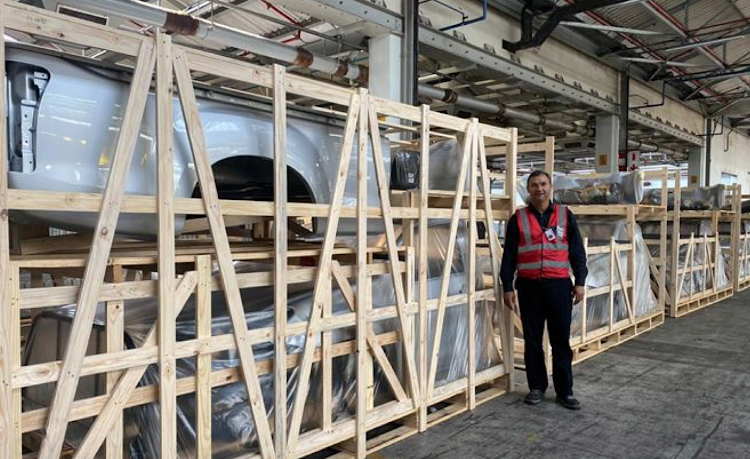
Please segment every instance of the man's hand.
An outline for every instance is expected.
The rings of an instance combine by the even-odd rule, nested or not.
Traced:
[[[516,293],[512,291],[510,292],[505,292],[504,295],[504,304],[509,308],[514,311],[518,311],[518,307]]]
[[[573,290],[572,291],[572,295],[574,300],[574,304],[576,304],[580,303],[583,299],[585,292],[585,287],[583,286],[574,286]]]

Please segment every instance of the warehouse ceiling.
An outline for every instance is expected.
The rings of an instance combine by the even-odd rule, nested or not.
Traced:
[[[668,93],[694,105],[708,115],[724,116],[735,129],[750,129],[750,66],[750,11],[750,0],[632,0],[620,5],[594,9],[576,15],[557,27],[555,34],[576,35],[576,47],[617,67],[630,69],[633,75],[652,81],[658,90],[662,84]],[[546,118],[591,128],[586,135],[543,129],[536,124],[480,113],[472,113],[460,107],[426,99],[435,109],[455,114],[480,116],[486,122],[518,126],[522,135],[533,141],[551,133],[556,135],[561,157],[570,158],[570,167],[590,167],[593,154],[593,121],[602,111],[583,101],[573,99],[484,67],[479,67],[454,54],[423,45],[420,49],[419,78],[421,82],[540,115]],[[367,26],[360,21],[333,24],[282,6],[272,0],[157,0],[148,2],[279,41],[317,53],[367,65]],[[648,124],[630,121],[629,137],[635,141],[658,145],[670,153],[669,158],[661,153],[643,154],[645,161],[684,160],[683,153],[691,146],[690,142]],[[269,59],[190,37],[178,37],[181,41],[200,48],[207,48],[260,63],[269,63]],[[520,17],[525,0],[488,0],[494,13]],[[111,25],[150,34],[150,28],[136,22],[111,19]],[[77,53],[113,62],[119,62],[122,57],[95,50],[72,50]],[[532,4],[552,7],[551,12],[576,2],[572,0],[529,0]],[[22,0],[51,10],[59,7],[55,0]],[[612,31],[609,26],[624,27],[638,32]],[[545,21],[545,15],[539,15],[534,23],[537,27]],[[19,41],[34,42],[33,37],[16,37]],[[61,45],[53,43],[37,43],[58,49]],[[643,103],[633,98],[631,105]]]

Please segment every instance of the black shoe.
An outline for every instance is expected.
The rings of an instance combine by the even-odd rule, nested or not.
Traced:
[[[536,389],[532,389],[524,398],[524,403],[531,405],[537,405],[543,400],[544,396],[544,392]]]
[[[572,395],[566,396],[557,396],[556,399],[557,403],[568,409],[575,410],[580,410],[581,406],[580,402]]]

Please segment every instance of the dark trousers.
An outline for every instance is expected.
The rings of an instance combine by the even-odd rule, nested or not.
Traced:
[[[543,347],[543,333],[546,320],[552,351],[553,379],[556,395],[561,396],[572,395],[573,378],[572,373],[572,352],[569,341],[572,305],[572,282],[568,279],[544,279],[538,280],[518,279],[516,283],[525,345],[524,356],[529,389],[546,390],[548,385],[547,372]]]

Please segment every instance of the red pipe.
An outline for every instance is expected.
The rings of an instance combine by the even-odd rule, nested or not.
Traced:
[[[282,10],[266,0],[262,0],[267,7],[269,9],[275,12],[279,15],[293,24],[299,26],[300,24],[297,20]],[[289,43],[297,40],[301,40],[301,31],[298,29],[294,37],[281,41],[284,43]]]

